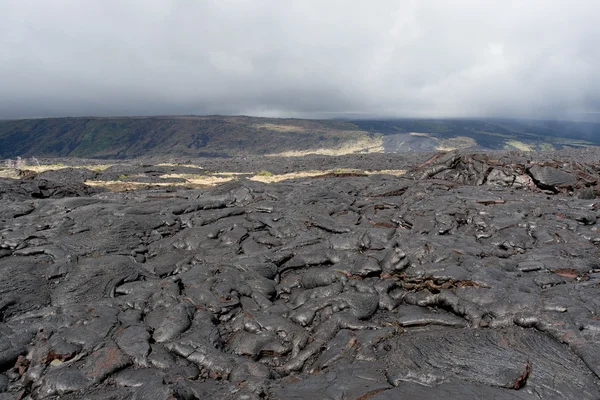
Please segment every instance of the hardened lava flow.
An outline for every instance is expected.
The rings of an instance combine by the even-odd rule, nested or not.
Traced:
[[[416,156],[405,176],[341,172],[269,183],[256,182],[243,176],[212,187],[188,189],[174,185],[112,193],[83,183],[125,172],[153,184],[166,172],[185,174],[176,167],[122,165],[98,172],[73,168],[0,181],[0,399],[432,399],[600,399],[600,233],[598,228],[600,163],[508,154],[444,154]],[[387,168],[407,163],[403,155],[385,155]]]

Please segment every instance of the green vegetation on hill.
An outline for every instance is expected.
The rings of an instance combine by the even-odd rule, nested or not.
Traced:
[[[319,121],[292,119],[270,119],[266,118],[210,116],[196,117],[174,117],[125,118],[67,118],[0,121],[0,158],[25,156],[119,158],[130,158],[143,156],[172,154],[184,156],[232,156],[250,154],[274,154],[287,151],[303,152],[319,149],[334,149],[343,147],[348,142],[372,142],[368,133],[359,130],[354,124],[338,121]]]
[[[550,121],[476,120],[437,120],[415,119],[383,120],[360,120],[352,121],[261,118],[242,116],[169,116],[163,117],[83,118],[61,118],[0,121],[0,158],[39,156],[53,157],[112,158],[119,159],[163,155],[170,155],[195,157],[261,155],[301,155],[309,153],[336,154],[367,152],[449,149],[459,147],[475,147],[491,149],[513,149],[543,151],[570,146],[577,147],[600,144],[600,124]]]

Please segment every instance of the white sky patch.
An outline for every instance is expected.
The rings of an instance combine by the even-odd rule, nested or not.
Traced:
[[[232,73],[242,75],[249,75],[253,70],[253,66],[251,60],[245,60],[235,55],[230,55],[226,53],[221,51],[211,52],[210,51],[209,56],[210,62],[217,68],[222,71],[226,73]]]
[[[394,53],[401,47],[414,43],[421,33],[421,31],[417,23],[417,17],[416,15],[418,6],[416,0],[409,0],[411,1],[401,2],[393,14],[394,19],[392,25],[382,38],[379,46],[372,58],[368,78],[371,81],[380,78],[382,71],[388,69],[394,61]]]
[[[496,57],[500,57],[504,55],[504,43],[500,42],[492,42],[488,44],[488,51],[490,55]]]

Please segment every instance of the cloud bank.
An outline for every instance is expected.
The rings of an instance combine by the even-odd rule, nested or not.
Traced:
[[[572,119],[596,119],[600,112],[600,52],[596,51],[600,38],[600,3],[596,0],[379,0],[375,1],[337,0],[0,0],[0,118],[97,115],[236,114],[305,117],[506,117]]]

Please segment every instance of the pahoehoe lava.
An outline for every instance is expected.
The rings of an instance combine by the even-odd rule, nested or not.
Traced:
[[[120,174],[134,175],[150,184],[161,181],[161,173],[186,173],[188,167],[125,164],[103,171],[69,169],[0,180],[0,399],[434,399],[600,399],[600,232],[598,227],[600,166],[596,155],[585,162],[566,153],[527,155],[519,153],[478,154],[453,152],[423,155],[376,155],[270,161],[266,169],[284,172],[330,160],[342,167],[379,162],[379,169],[409,169],[405,175],[337,173],[264,184],[242,177],[212,187],[187,189],[173,185],[114,193],[84,184],[85,180],[109,180]],[[210,168],[235,172],[237,166],[228,160],[210,159]],[[243,173],[250,162],[238,162]]]

